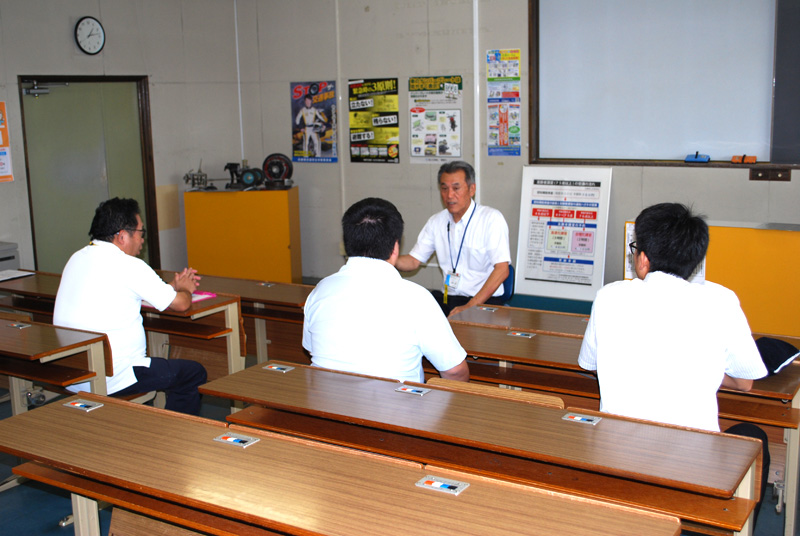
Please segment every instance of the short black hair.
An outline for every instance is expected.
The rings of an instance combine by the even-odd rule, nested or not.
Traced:
[[[446,162],[440,166],[437,177],[437,183],[441,183],[441,178],[444,173],[450,174],[459,171],[464,171],[466,182],[468,186],[475,184],[475,171],[472,165],[464,161],[456,160]]]
[[[694,214],[689,207],[676,203],[661,203],[645,208],[636,219],[635,226],[636,247],[647,255],[650,262],[650,271],[659,271],[669,273],[687,280],[706,254],[709,242],[709,230],[703,216]]]
[[[342,219],[343,236],[345,251],[348,257],[367,257],[383,260],[387,260],[391,257],[395,244],[399,242],[403,234],[404,224],[401,214],[391,202],[378,198],[366,198],[357,202],[347,209]]]
[[[138,224],[136,217],[140,212],[139,203],[134,199],[116,197],[100,203],[96,210],[89,233],[92,240],[97,240],[111,242],[115,234],[122,230],[129,230],[136,229]]]

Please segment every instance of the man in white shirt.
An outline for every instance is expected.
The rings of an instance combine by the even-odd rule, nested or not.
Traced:
[[[719,387],[745,391],[751,390],[753,380],[768,374],[753,339],[745,316],[734,292],[712,282],[690,283],[688,278],[706,255],[709,239],[707,223],[683,204],[661,203],[644,209],[635,221],[636,241],[630,244],[637,279],[610,283],[598,291],[583,341],[578,362],[586,370],[596,370],[600,389],[602,411],[626,416],[719,432],[717,394]],[[762,439],[764,451],[764,468],[770,467],[766,434],[755,425],[743,424],[725,432]],[[762,483],[762,497],[768,471],[764,469]]]
[[[146,336],[142,325],[141,306],[143,299],[160,311],[170,308],[182,312],[191,306],[193,290],[198,286],[196,271],[187,268],[175,275],[171,283],[166,283],[138,256],[144,243],[145,233],[137,200],[114,198],[99,204],[90,229],[91,243],[72,255],[64,269],[56,298],[53,321],[55,325],[106,333],[111,346],[114,374],[106,380],[109,395],[122,395],[161,390],[167,393],[166,409],[193,414],[199,414],[201,402],[197,387],[206,382],[206,371],[199,363],[188,360],[150,358],[146,356]],[[87,384],[77,384],[72,390],[87,389]]]
[[[383,199],[368,198],[351,205],[342,218],[344,245],[349,260],[337,273],[323,279],[310,294],[304,307],[303,346],[312,354],[312,363],[320,367],[406,381],[424,382],[422,363],[423,355],[438,370],[443,378],[469,381],[469,370],[465,360],[466,353],[457,341],[447,320],[429,292],[415,283],[403,279],[395,268],[403,229],[402,217],[393,204]],[[377,307],[375,298],[379,294],[386,305]]]
[[[503,283],[509,273],[510,253],[507,224],[502,214],[495,209],[485,206],[479,206],[472,200],[476,189],[474,168],[464,161],[450,161],[439,167],[438,184],[445,209],[429,218],[410,253],[399,257],[396,265],[398,270],[405,272],[415,270],[435,252],[444,278],[442,290],[433,291],[434,296],[446,315],[451,316],[467,308],[485,303],[502,305]]]

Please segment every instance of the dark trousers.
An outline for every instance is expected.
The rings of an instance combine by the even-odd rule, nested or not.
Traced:
[[[448,295],[448,303],[444,304],[444,296],[442,291],[436,290],[430,291],[442,309],[443,313],[448,316],[451,310],[456,307],[465,305],[473,297]],[[504,303],[500,297],[491,297],[484,303],[488,305],[504,305]]]
[[[117,396],[154,391],[164,391],[166,395],[166,402],[165,409],[195,415],[199,414],[201,406],[201,396],[197,388],[208,380],[205,368],[200,364],[192,360],[152,358],[150,367],[134,366],[133,370],[138,382],[111,395]]]

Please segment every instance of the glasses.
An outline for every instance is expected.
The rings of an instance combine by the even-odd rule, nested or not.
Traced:
[[[141,232],[142,234],[142,239],[144,239],[146,235],[146,230],[145,228],[139,229],[133,229],[127,228],[123,230],[125,230],[131,233],[137,232]]]
[[[631,256],[635,256],[635,251],[640,249],[638,247],[636,244],[636,241],[634,241],[629,243],[629,248],[631,255]]]

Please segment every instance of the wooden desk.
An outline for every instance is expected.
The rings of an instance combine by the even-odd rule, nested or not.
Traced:
[[[103,334],[58,327],[34,322],[25,322],[30,326],[22,329],[13,327],[14,322],[0,319],[0,355],[9,359],[2,364],[9,375],[9,383],[12,406],[12,414],[16,415],[27,411],[24,392],[32,386],[31,380],[39,380],[64,386],[85,381],[89,382],[94,393],[106,395],[106,374],[113,375],[113,370],[107,337]],[[32,366],[33,362],[47,363],[66,358],[86,351],[88,357],[87,370],[83,370],[55,365],[39,367]]]
[[[585,332],[589,316],[576,314],[501,306],[477,306],[465,310],[450,318],[451,323],[459,323],[491,327],[508,330],[515,330],[582,339]]]
[[[195,302],[187,311],[179,312],[168,309],[160,312],[148,307],[142,307],[143,323],[148,335],[149,355],[156,357],[167,357],[163,350],[170,334],[180,334],[187,337],[207,340],[211,338],[225,337],[229,373],[244,369],[245,360],[241,350],[240,333],[240,305],[238,296],[219,294],[215,297]],[[33,272],[32,276],[24,277],[0,282],[0,293],[6,293],[10,295],[0,299],[0,307],[4,307],[46,316],[51,320],[54,304],[61,278],[59,274]],[[223,328],[165,321],[165,317],[193,321],[220,313],[223,318]]]
[[[55,404],[0,421],[0,450],[151,498],[287,534],[420,534],[459,532],[465,534],[528,534],[534,524],[538,535],[582,534],[602,536],[679,535],[679,524],[677,519],[511,484],[487,478],[256,431],[251,428],[233,427],[229,430],[261,439],[245,449],[212,440],[227,431],[223,423],[197,418],[92,395],[80,395],[106,404],[88,413]],[[457,496],[428,490],[414,484],[429,475],[470,483],[469,487]],[[74,497],[77,534],[95,534],[96,527],[85,525],[82,512],[91,512],[91,501]]]
[[[268,344],[276,344],[280,349],[280,358],[301,362],[308,362],[302,351],[302,339],[303,307],[308,296],[315,287],[310,285],[271,282],[202,275],[200,283],[203,290],[240,296],[242,304],[242,316],[254,320],[257,361],[260,363],[268,361]],[[166,275],[162,270],[162,278]]]
[[[454,334],[469,356],[499,361],[501,366],[505,366],[509,363],[518,363],[542,367],[555,368],[585,372],[578,364],[578,357],[582,341],[578,339],[530,332],[509,331],[482,326],[451,323]]]
[[[435,389],[423,397],[397,392],[398,382],[292,364],[295,368],[285,373],[264,369],[261,364],[201,386],[200,392],[283,410],[415,435],[521,457],[719,497],[732,497],[742,482],[749,486],[747,475],[760,453],[760,443],[713,434],[607,416],[595,426],[565,421],[565,410],[518,403],[511,401]],[[513,419],[498,420],[498,416],[514,415]],[[658,453],[655,464],[652,453]],[[749,490],[744,496],[753,497]]]

